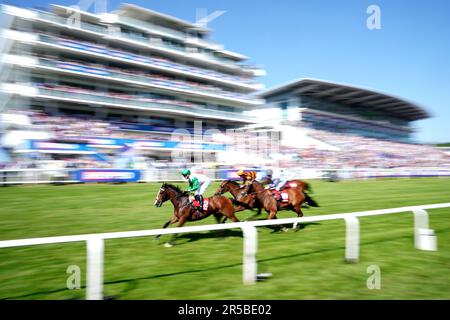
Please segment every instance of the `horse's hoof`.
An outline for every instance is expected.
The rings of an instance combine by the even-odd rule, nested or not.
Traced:
[[[167,242],[164,244],[164,247],[169,248],[174,246],[170,243],[168,242]]]
[[[284,227],[281,229],[283,232],[288,232],[288,228]]]

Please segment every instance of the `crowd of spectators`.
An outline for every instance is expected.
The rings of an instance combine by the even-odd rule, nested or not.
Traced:
[[[443,150],[429,145],[396,142],[322,130],[307,129],[307,135],[332,147],[331,148],[306,146],[302,148],[288,148],[278,144],[275,152],[285,167],[322,168],[326,169],[355,168],[420,168],[431,167],[450,168],[450,155]],[[103,120],[84,115],[72,115],[50,114],[40,111],[16,111],[29,117],[32,130],[48,132],[55,139],[69,140],[67,139],[82,140],[88,138],[103,137],[123,139],[173,141],[173,136],[168,132],[128,130],[121,128],[122,122]],[[249,153],[258,152],[273,158],[275,140],[269,136],[252,136],[244,139],[241,132],[227,133],[226,140],[217,143],[227,143],[229,147],[237,151],[247,150]],[[81,161],[74,158],[78,162],[77,166],[89,166],[94,165],[95,160],[90,159]],[[213,142],[215,138],[208,136],[204,142]],[[282,156],[287,154],[294,155],[291,159]],[[134,124],[128,121],[127,125]]]
[[[57,114],[51,114],[41,111],[35,111],[31,110],[27,111],[14,111],[28,116],[31,125],[30,129],[37,131],[43,131],[48,132],[53,139],[60,139],[65,140],[101,137],[105,138],[122,139],[168,141],[177,138],[182,139],[180,134],[172,135],[172,131],[178,128],[148,126],[148,123],[125,121],[124,120],[110,121],[100,119],[96,119],[91,116],[82,114],[69,115]],[[204,142],[211,142],[213,141],[211,136],[204,136]],[[130,130],[125,128],[136,125],[141,130]],[[158,127],[165,131],[157,131]],[[192,134],[191,139],[195,138]]]
[[[135,95],[115,92],[109,91],[98,91],[86,89],[79,87],[63,85],[57,85],[46,83],[34,83],[33,86],[44,89],[48,90],[59,91],[69,93],[74,93],[83,94],[100,97],[116,99],[127,101],[137,102],[146,102],[162,104],[179,106],[186,107],[193,107],[197,105],[186,101],[177,100],[173,99],[167,99],[155,98],[148,95]]]
[[[299,154],[302,162],[302,166],[309,167],[339,168],[386,168],[415,167],[450,167],[450,156],[444,151],[432,146],[408,143],[403,143],[340,133],[338,134],[330,131],[314,130],[307,131],[309,136],[336,147],[340,150],[326,150],[315,148],[307,148],[302,150]]]

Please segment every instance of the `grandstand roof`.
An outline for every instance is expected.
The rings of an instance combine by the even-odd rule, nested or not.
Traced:
[[[389,94],[376,91],[351,85],[307,78],[301,78],[264,91],[258,95],[261,97],[266,98],[276,95],[288,92],[314,97],[341,103],[352,106],[360,106],[388,111],[392,114],[410,121],[418,120],[427,118],[431,116],[425,109],[413,103]]]
[[[173,27],[179,29],[194,29],[199,32],[204,33],[209,33],[211,30],[205,27],[200,26],[197,24],[186,21],[175,17],[158,12],[129,3],[124,3],[115,12],[123,16],[129,16],[136,19],[149,20],[155,23],[160,24],[169,24]]]

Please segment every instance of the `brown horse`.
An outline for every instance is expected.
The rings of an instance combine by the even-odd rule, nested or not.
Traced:
[[[250,220],[257,216],[261,215],[262,208],[260,204],[254,196],[248,195],[249,186],[241,186],[238,182],[231,180],[224,180],[220,185],[215,194],[220,195],[229,192],[234,198],[233,204],[236,205],[235,209],[235,213],[238,212],[249,209],[253,210],[257,208],[258,212],[247,220]]]
[[[224,180],[220,185],[215,194],[216,195],[221,195],[228,192],[235,198],[234,204],[239,206],[235,207],[235,212],[242,211],[248,209],[253,209],[255,202],[249,201],[254,199],[253,198],[249,198],[248,193],[248,187],[241,185],[237,182],[232,180]]]
[[[297,188],[300,192],[303,192],[305,196],[305,200],[304,203],[308,206],[315,207],[319,207],[319,206],[316,201],[311,198],[306,191],[311,191],[309,192],[313,193],[311,186],[306,182],[303,181],[299,179],[293,179],[295,180],[290,180],[286,182],[286,183],[281,189],[281,190],[285,190],[293,188]],[[259,182],[264,186],[264,185],[272,183],[270,179],[267,177]]]
[[[302,207],[302,203],[306,202],[307,196],[305,191],[300,191],[297,187],[289,188],[285,189],[288,195],[288,202],[280,202],[276,200],[271,190],[263,188],[265,187],[256,181],[253,181],[248,190],[250,196],[254,197],[255,200],[250,199],[247,201],[254,201],[258,202],[261,207],[265,209],[268,214],[269,214],[268,219],[277,219],[276,214],[281,210],[292,210],[297,213],[297,217],[303,217]],[[313,207],[314,206],[318,206],[316,202],[311,199],[314,203]],[[294,228],[295,228],[297,224],[294,224]]]
[[[234,213],[234,208],[231,200],[223,196],[217,195],[204,199],[204,203],[208,200],[208,205],[207,209],[201,211],[192,207],[190,202],[188,193],[171,184],[163,183],[156,197],[155,206],[161,207],[163,203],[169,200],[171,201],[174,207],[174,213],[172,218],[161,227],[165,228],[172,224],[178,222],[177,227],[181,227],[188,221],[194,221],[201,220],[213,214],[219,224],[222,216],[229,218],[234,222],[239,222]],[[156,238],[157,240],[160,236],[159,234]]]
[[[247,209],[258,209],[256,216],[260,215],[262,207],[264,207],[263,202],[260,201],[257,195],[263,189],[263,185],[255,181],[255,184],[252,183],[249,187],[244,187],[234,181],[228,180],[222,182],[215,194],[222,194],[228,192],[232,194],[236,201],[234,202],[239,206],[235,208],[235,213]],[[297,189],[299,194],[304,196],[304,200],[301,204],[305,203],[309,206],[316,207],[320,206],[301,188],[303,187],[308,187],[308,184],[300,180],[292,180],[288,182],[293,187],[286,187],[282,190],[287,190],[292,189],[290,192]],[[292,206],[288,208],[285,208],[293,210],[298,213],[295,209],[295,206]],[[292,199],[291,195],[288,197]],[[281,209],[284,209],[283,205]],[[294,183],[298,186],[293,185]]]

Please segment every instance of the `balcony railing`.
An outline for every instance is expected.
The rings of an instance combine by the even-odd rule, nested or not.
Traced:
[[[186,36],[187,35],[182,32],[178,31],[167,28],[145,21],[137,20],[133,18],[120,16],[119,19],[118,23],[123,23],[136,28],[147,29],[151,31],[157,31],[158,33],[165,34],[183,41],[185,40]]]
[[[219,63],[229,68],[238,69],[242,69],[239,65],[226,59],[217,57],[211,54],[201,53],[193,55],[186,51],[186,48],[173,45],[163,41],[156,43],[152,43],[148,37],[134,33],[128,33],[120,31],[116,32],[112,32],[106,27],[86,22],[79,21],[72,23],[73,19],[59,16],[49,13],[41,11],[37,11],[38,18],[69,26],[78,27],[78,28],[94,32],[99,33],[105,36],[113,36],[129,40],[141,42],[144,44],[162,48],[176,51],[177,52],[185,54],[187,56],[191,55],[191,56]]]
[[[90,31],[101,33],[105,34],[108,31],[106,27],[103,27],[95,24],[79,21],[74,22],[76,21],[74,19],[70,18],[65,18],[60,16],[45,12],[41,11],[37,11],[38,16],[40,19],[47,20],[61,24],[76,27]],[[73,23],[71,22],[74,21]]]
[[[109,96],[95,92],[89,93],[84,93],[56,90],[39,87],[38,91],[39,96],[48,96],[58,98],[95,102],[105,105],[124,105],[132,107],[137,107],[155,110],[176,112],[183,113],[187,113],[197,117],[222,119],[231,121],[235,121],[251,123],[254,122],[252,117],[250,117],[242,113],[221,111],[208,108],[198,105],[188,106],[190,107],[177,105],[175,100],[174,104],[170,104],[144,101],[142,101]]]
[[[203,77],[208,77],[223,81],[230,81],[234,84],[241,84],[254,87],[258,84],[255,81],[235,76],[228,76],[217,72],[185,65],[169,61],[156,61],[149,57],[141,56],[116,50],[110,50],[106,48],[96,46],[95,43],[91,45],[70,40],[60,39],[59,38],[42,34],[39,34],[39,39],[41,42],[72,47],[64,43],[65,40],[77,45],[85,46],[87,48],[91,46],[95,47],[94,53],[98,54],[102,54],[110,56],[118,56],[113,53],[122,54],[127,60],[146,64],[158,67],[162,66],[166,68],[170,68],[176,71],[190,72],[188,74],[197,75]],[[103,51],[99,51],[100,48]]]
[[[253,103],[258,103],[258,100],[252,98],[246,95],[242,95],[232,92],[220,92],[213,90],[209,90],[206,88],[197,87],[189,84],[171,80],[152,78],[137,74],[131,74],[113,71],[101,68],[79,65],[74,63],[40,58],[39,61],[39,65],[71,71],[86,73],[87,75],[111,77],[117,79],[121,79],[129,81],[140,82],[144,84],[164,87],[168,89],[191,91],[189,93],[207,94],[217,98],[238,100]]]

